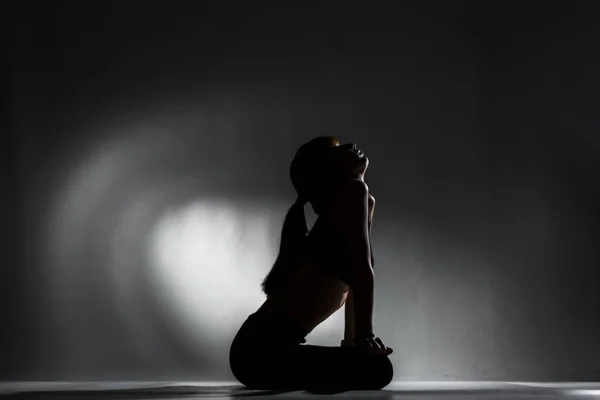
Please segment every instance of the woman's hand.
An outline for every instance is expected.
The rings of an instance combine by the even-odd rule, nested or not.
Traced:
[[[389,356],[393,351],[393,349],[385,345],[380,338],[376,337],[377,338],[370,338],[363,340],[361,340],[355,343],[355,347],[361,351],[368,354],[381,355]]]

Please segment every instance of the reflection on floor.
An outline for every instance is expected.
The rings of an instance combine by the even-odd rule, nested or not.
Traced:
[[[98,399],[192,399],[196,398],[227,399],[234,399],[242,397],[250,397],[254,400],[265,399],[315,399],[336,397],[340,398],[418,400],[435,398],[441,400],[463,399],[467,400],[484,399],[555,399],[559,398],[589,400],[600,400],[600,382],[550,383],[520,382],[394,382],[381,391],[353,391],[331,394],[312,393],[300,391],[286,392],[274,392],[247,390],[236,382],[5,382],[0,384],[0,394],[3,398],[40,399],[50,398],[57,399],[93,398]]]

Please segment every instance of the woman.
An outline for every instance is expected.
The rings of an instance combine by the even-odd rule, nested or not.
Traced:
[[[372,320],[374,296],[373,260],[370,243],[370,230],[375,202],[364,181],[364,175],[369,164],[368,158],[352,144],[341,145],[335,137],[317,137],[299,148],[291,164],[290,177],[299,196],[286,215],[282,230],[279,255],[261,287],[268,298],[259,309],[246,320],[236,335],[230,350],[230,366],[235,377],[250,389],[331,390],[381,389],[392,381],[393,367],[387,356],[393,351],[374,336]],[[341,347],[333,347],[306,345],[305,336],[345,304],[345,331]],[[310,202],[318,218],[310,232],[308,232],[304,211],[305,202]]]

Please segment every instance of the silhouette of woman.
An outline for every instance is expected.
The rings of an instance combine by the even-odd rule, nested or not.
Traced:
[[[388,356],[393,350],[373,335],[374,276],[370,232],[375,201],[363,179],[370,161],[353,143],[342,146],[336,137],[322,136],[313,139],[299,148],[290,166],[290,177],[299,197],[287,213],[283,224],[278,257],[262,284],[267,299],[260,308],[246,319],[233,340],[229,355],[230,367],[235,377],[249,389],[296,390],[380,390],[392,381],[393,368]],[[345,331],[341,346],[334,347],[306,345],[305,336],[345,304]],[[304,211],[305,202],[310,202],[318,217],[312,229],[308,232]]]

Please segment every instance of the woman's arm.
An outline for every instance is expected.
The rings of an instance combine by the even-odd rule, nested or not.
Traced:
[[[355,329],[354,322],[354,295],[352,289],[350,289],[346,299],[345,306],[345,322],[344,337],[342,345],[347,346],[353,346],[354,344]]]
[[[375,199],[370,193],[368,196],[368,225],[369,243],[370,251],[371,263],[371,267],[374,268],[374,258],[373,251],[371,243],[371,237],[370,235],[371,231],[375,205]]]
[[[370,235],[375,205],[375,199],[370,193],[368,196],[368,213],[369,217],[368,222],[368,227],[369,233]]]
[[[370,254],[368,224],[369,215],[368,208],[368,186],[362,181],[351,179],[340,193],[338,204],[333,209],[332,220],[337,226],[347,244],[347,248],[349,260],[349,267],[353,274],[353,281],[350,287],[353,292],[353,298],[355,337],[366,337],[373,334],[374,278]]]
[[[354,290],[350,289],[346,299],[345,306],[345,322],[344,337],[342,345],[347,346],[353,346],[354,344],[355,329],[354,324],[354,296],[353,291]],[[374,213],[375,203],[375,198],[369,193],[368,200],[368,204],[369,210],[368,231],[370,235],[372,225],[372,221]],[[373,264],[373,252],[371,246],[371,259]]]

